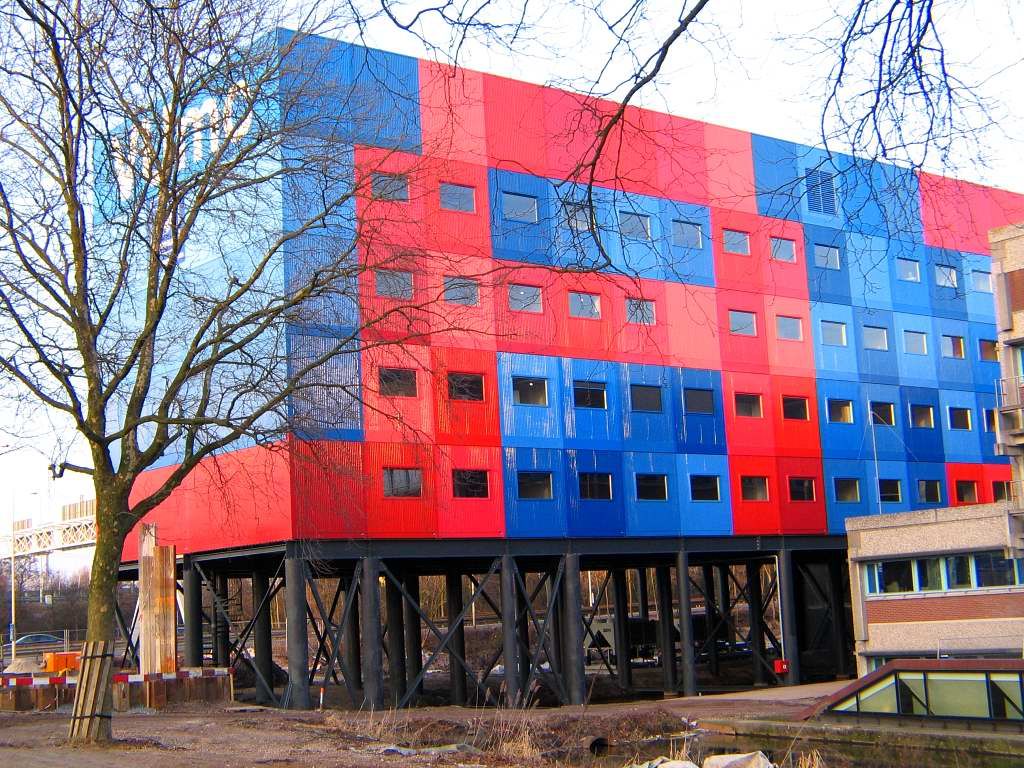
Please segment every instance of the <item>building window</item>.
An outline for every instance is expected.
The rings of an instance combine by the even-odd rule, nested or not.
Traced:
[[[971,285],[973,290],[977,292],[989,293],[993,293],[991,275],[988,271],[972,270],[971,275]]]
[[[474,401],[484,401],[483,375],[468,373],[449,373],[447,377],[449,398],[453,400]]]
[[[650,219],[648,215],[629,212],[619,211],[619,228],[622,236],[633,239],[646,240],[651,240]]]
[[[662,389],[660,386],[636,384],[630,384],[630,390],[631,406],[633,411],[659,413],[663,412],[662,397]]]
[[[859,479],[855,478],[837,478],[834,478],[834,489],[837,502],[851,503],[860,501]]]
[[[586,500],[612,500],[612,479],[610,473],[593,473],[585,472],[579,474],[579,488],[580,498]]]
[[[445,210],[470,213],[475,212],[475,192],[474,187],[450,183],[440,183],[440,207]]]
[[[977,494],[977,482],[973,480],[957,480],[955,483],[955,495],[958,502],[971,504],[976,503],[978,499]]]
[[[522,471],[517,473],[517,490],[518,498],[523,499],[541,500],[553,498],[552,472]]]
[[[949,425],[951,430],[960,430],[969,431],[972,429],[971,416],[971,410],[968,408],[950,406],[948,410],[949,414]]]
[[[413,295],[413,277],[411,272],[385,269],[375,269],[375,280],[376,296],[399,299],[411,299]]]
[[[979,356],[982,361],[998,362],[997,348],[995,340],[989,340],[983,339],[979,341]]]
[[[959,359],[965,358],[965,346],[963,336],[947,335],[941,335],[941,353],[942,357]]]
[[[913,560],[894,560],[892,561],[884,561],[879,564],[880,576],[880,582],[883,592],[890,593],[912,592],[914,588],[912,566]]]
[[[777,331],[777,335],[780,340],[785,340],[802,341],[802,322],[799,317],[781,316],[776,316]]]
[[[684,408],[687,413],[714,414],[714,395],[713,390],[697,389],[686,388],[684,391]]]
[[[745,501],[768,501],[768,490],[767,477],[763,476],[741,476],[741,498]]]
[[[668,499],[667,475],[662,474],[636,474],[636,491],[638,500],[642,500],[663,501]]]
[[[880,501],[884,503],[899,503],[902,499],[901,481],[898,479],[879,479],[878,482]]]
[[[756,314],[751,312],[736,310],[729,310],[729,325],[730,333],[735,335],[752,336],[757,336],[757,331]]]
[[[814,262],[815,266],[823,269],[840,270],[840,252],[839,247],[815,244],[814,249]]]
[[[1010,481],[1002,481],[998,480],[992,482],[993,490],[993,498],[995,502],[1011,501],[1011,486]]]
[[[897,279],[909,282],[920,282],[920,266],[918,261],[904,258],[896,258]]]
[[[935,265],[935,280],[938,287],[958,288],[958,283],[957,272],[955,267],[947,265]]]
[[[634,298],[626,298],[626,318],[628,323],[647,325],[654,325],[656,320],[655,309],[655,302],[651,300]]]
[[[927,558],[915,560],[916,568],[918,591],[934,591],[942,589],[942,573],[941,562],[939,558]]]
[[[904,349],[907,354],[922,355],[927,355],[927,335],[923,332],[904,330]]]
[[[1014,585],[1016,581],[1015,574],[1015,564],[1014,560],[1003,557],[1002,552],[983,552],[973,555],[975,570],[976,582],[978,587],[1000,587]]]
[[[749,394],[737,393],[735,396],[736,415],[742,417],[751,417],[758,418],[762,417],[762,399],[760,394]]]
[[[519,284],[510,284],[509,289],[508,300],[510,310],[519,312],[540,313],[543,311],[543,306],[541,290],[539,287]]]
[[[701,226],[696,223],[677,220],[672,221],[672,244],[675,246],[696,249],[701,249],[703,240]]]
[[[783,396],[782,400],[783,418],[791,420],[808,420],[809,416],[809,411],[808,398],[799,396]]]
[[[770,256],[772,260],[788,263],[795,263],[797,259],[795,248],[795,241],[782,238],[772,237],[770,240]]]
[[[422,470],[413,468],[384,468],[383,473],[383,496],[397,498],[420,497],[422,492]]]
[[[587,232],[590,228],[590,223],[589,208],[586,204],[577,202],[567,201],[563,205],[567,226],[576,233]]]
[[[947,587],[951,589],[962,589],[971,588],[973,584],[971,573],[971,561],[969,556],[965,555],[954,555],[945,558]]]
[[[691,500],[696,501],[720,501],[719,477],[714,475],[690,475],[690,490]]]
[[[822,336],[822,344],[830,346],[844,347],[847,345],[846,328],[846,324],[841,322],[822,320],[820,324]]]
[[[546,379],[541,378],[523,377],[513,377],[512,381],[513,395],[513,403],[519,405],[548,406]]]
[[[843,399],[829,399],[827,403],[828,421],[834,423],[838,423],[853,424],[853,404],[851,400]]]
[[[863,326],[863,345],[865,349],[883,351],[888,351],[888,338],[886,327],[867,326]]]
[[[536,197],[522,194],[507,192],[502,192],[502,210],[505,220],[528,223],[535,223],[539,221],[538,202]]]
[[[996,432],[996,413],[995,409],[983,409],[984,425],[985,432]]]
[[[790,501],[815,501],[815,484],[813,478],[801,478],[793,477],[789,479],[789,493]]]
[[[870,407],[872,422],[874,425],[895,426],[894,411],[894,404],[889,402],[871,401]]]
[[[931,479],[920,479],[918,482],[918,500],[921,503],[936,504],[941,504],[941,485],[939,480]]]
[[[483,470],[461,470],[457,469],[452,471],[453,493],[454,498],[488,498],[488,472]]]
[[[597,319],[601,318],[600,300],[600,296],[595,294],[575,292],[569,292],[569,313],[572,318]]]
[[[929,429],[934,428],[934,409],[932,405],[910,404],[911,427],[916,428],[925,428]]]
[[[371,194],[374,199],[387,201],[402,202],[409,201],[409,184],[407,175],[399,174],[373,173],[371,179]]]
[[[401,368],[382,368],[378,370],[379,393],[383,396],[396,397],[417,397],[416,375],[414,370]]]
[[[575,408],[606,409],[606,386],[604,382],[582,381],[573,381],[574,404]]]
[[[475,279],[458,276],[444,276],[444,301],[448,303],[469,306],[476,306],[479,302],[479,283]]]
[[[750,250],[749,237],[748,233],[726,229],[723,232],[723,247],[725,252],[740,255],[750,255]]]

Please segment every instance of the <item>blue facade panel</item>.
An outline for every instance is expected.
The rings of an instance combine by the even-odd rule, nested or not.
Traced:
[[[861,402],[865,404],[866,423],[870,423],[870,428],[865,431],[865,441],[862,445],[860,457],[869,460],[877,459],[905,462],[907,455],[907,449],[904,439],[904,428],[908,416],[901,408],[900,386],[864,383],[860,385],[861,395]],[[876,407],[887,410],[888,405],[892,406],[895,424],[891,426],[881,423],[874,423],[870,416],[870,409]]]
[[[996,455],[995,450],[995,437],[994,422],[997,417],[996,404],[996,395],[989,393],[975,393],[978,405],[978,411],[979,435],[984,463],[1009,463],[1009,457]]]
[[[661,231],[665,234],[660,243],[662,265],[661,270],[662,280],[709,286],[715,286],[714,260],[711,243],[710,210],[704,206],[670,200],[660,200]],[[697,224],[701,227],[701,244],[699,248],[687,247],[677,243],[673,236],[673,221]]]
[[[939,395],[941,410],[941,419],[945,449],[945,461],[950,462],[980,463],[983,459],[980,435],[983,424],[983,417],[978,411],[976,394],[972,392],[957,390],[940,390]],[[956,427],[955,416],[966,414],[966,429]]]
[[[819,378],[816,383],[822,453],[825,458],[855,459],[863,455],[865,442],[870,446],[870,434],[868,430],[866,404],[861,395],[860,385],[854,381],[826,379]],[[841,420],[846,417],[848,407],[851,422]],[[838,418],[831,418],[832,409]],[[830,401],[835,401],[833,409]]]
[[[623,455],[621,451],[603,451],[567,449],[564,453],[566,486],[568,505],[568,535],[575,537],[613,537],[625,535],[626,530],[625,505],[625,483],[630,481],[623,477]],[[585,480],[586,475],[611,476],[611,499],[584,498]]]
[[[678,455],[679,476],[686,502],[683,512],[682,531],[684,535],[730,535],[733,530],[729,462],[726,455],[696,454]],[[691,495],[690,478],[695,475],[713,476],[719,478],[719,501],[694,501]]]
[[[802,217],[802,193],[797,160],[806,150],[794,143],[755,134],[751,138],[758,212],[762,216],[800,221]]]
[[[811,302],[826,302],[847,305],[851,305],[851,288],[849,258],[845,233],[840,230],[822,226],[808,224],[804,226],[808,288]],[[816,265],[816,246],[839,249],[839,269]]]
[[[628,451],[623,454],[623,478],[624,486],[620,495],[625,498],[626,512],[626,534],[635,536],[654,535],[676,536],[682,534],[682,522],[688,488],[680,483],[679,457],[676,453]],[[664,500],[639,498],[636,479],[638,475],[664,476],[667,496]]]
[[[677,426],[682,422],[682,403],[679,377],[676,369],[656,365],[626,364],[618,367],[623,378],[622,387],[626,404],[623,422],[623,445],[626,450],[656,451],[673,453],[678,450]],[[638,409],[632,399],[631,385],[655,386],[661,389],[661,412]]]
[[[857,233],[848,233],[846,237],[849,268],[851,302],[855,306],[886,310],[893,310],[892,281],[889,254],[889,241],[885,239]]]
[[[497,356],[498,372],[499,401],[501,405],[501,423],[502,445],[507,446],[550,448],[562,448],[565,442],[563,411],[565,400],[560,359],[553,357],[499,352]],[[513,381],[516,377],[543,381],[547,394],[546,405],[516,404],[513,389]]]
[[[566,486],[564,452],[556,449],[526,448],[510,448],[504,448],[504,485],[507,535],[512,538],[564,537],[568,531],[567,508],[568,492]],[[549,473],[551,477],[552,499],[524,499],[519,496],[518,476],[520,472]]]
[[[928,255],[923,245],[902,240],[890,240],[888,250],[888,268],[890,272],[890,278],[892,301],[894,311],[931,315],[931,304],[929,282],[932,277]]]
[[[853,311],[855,336],[854,341],[858,359],[858,372],[861,381],[883,383],[899,383],[897,356],[892,313],[885,310],[854,307]],[[874,346],[869,347],[866,342],[867,335]],[[877,330],[884,329],[884,334]]]
[[[935,337],[932,321],[927,315],[903,313],[898,312],[893,314],[895,333],[894,345],[897,351],[897,363],[901,382],[905,385],[938,388],[937,366],[938,341]]]
[[[869,503],[872,513],[880,510],[881,514],[910,511],[913,496],[910,486],[910,478],[908,470],[908,463],[904,461],[880,461],[867,464]],[[897,502],[895,495],[880,498],[880,490],[884,480],[899,481],[895,489],[900,497]]]
[[[908,466],[909,492],[911,508],[916,509],[938,508],[948,506],[949,502],[945,464],[940,462],[909,462]],[[930,500],[928,495],[934,487],[938,489],[938,501]]]
[[[912,462],[944,461],[943,431],[940,424],[941,414],[938,390],[918,387],[900,387],[903,440],[905,444],[907,457]]]
[[[677,423],[680,429],[678,436],[679,452],[687,454],[716,454],[721,455],[727,453],[724,404],[723,397],[721,372],[702,369],[678,369],[682,399],[683,416]],[[712,392],[713,413],[687,411],[685,405],[685,389],[703,390]]]
[[[995,323],[995,308],[993,292],[993,280],[991,274],[992,266],[990,256],[964,253],[962,259],[965,281],[965,297],[968,320],[991,323]]]
[[[969,322],[970,341],[967,354],[972,363],[972,368],[974,380],[973,387],[977,392],[994,393],[997,381],[1001,376],[1000,367],[997,360],[982,360],[982,342],[994,342],[997,338],[995,325],[989,323]]]
[[[966,321],[939,317],[934,317],[933,321],[934,337],[936,341],[937,367],[937,380],[939,388],[948,389],[974,389],[974,376],[972,368],[969,326]]]
[[[562,358],[560,362],[562,380],[564,431],[566,448],[589,448],[601,450],[621,450],[623,445],[623,417],[628,404],[628,393],[623,391],[623,382],[619,364],[602,361]],[[605,393],[605,407],[583,407],[575,403],[575,386],[603,385]]]
[[[488,175],[491,221],[492,252],[495,257],[538,264],[548,264],[551,256],[552,236],[558,211],[554,191],[547,180],[535,176],[498,169],[489,168]],[[505,192],[535,198],[537,207],[537,222],[528,222],[506,219],[504,209],[504,196]]]
[[[851,459],[824,458],[823,463],[828,529],[830,533],[845,534],[845,519],[876,513],[878,507],[872,507],[870,485],[874,483],[874,475],[869,473],[869,464],[863,461]],[[847,495],[841,501],[838,494],[841,486]],[[855,481],[855,487],[851,488],[851,481]]]
[[[812,302],[810,309],[814,344],[815,367],[818,376],[823,376],[828,378],[858,380],[858,353],[855,345],[854,316],[852,307],[847,305],[816,302]],[[830,323],[842,324],[845,344],[832,343],[835,339],[829,339],[824,325]]]
[[[929,284],[931,309],[934,316],[967,320],[966,284],[962,257],[955,251],[926,247],[925,251],[928,258],[928,266],[921,278]]]

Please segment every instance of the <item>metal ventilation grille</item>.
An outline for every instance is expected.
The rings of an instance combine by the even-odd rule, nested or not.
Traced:
[[[836,215],[837,210],[833,174],[829,172],[820,170],[809,170],[806,174],[806,197],[809,210],[813,212],[832,216]]]

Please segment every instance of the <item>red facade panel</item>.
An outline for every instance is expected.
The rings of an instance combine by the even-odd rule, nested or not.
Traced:
[[[1008,483],[1012,481],[1011,465],[1007,464],[985,464],[983,476],[984,480],[985,492],[989,495],[984,499],[987,501],[996,501],[994,494],[994,483]]]
[[[438,310],[436,286],[431,285],[431,270],[441,271],[449,260],[442,257],[437,259],[421,251],[416,253],[410,249],[378,247],[372,250],[360,249],[361,260],[368,267],[359,274],[359,295],[360,315],[363,336],[370,341],[400,342],[414,345],[429,344],[432,325],[431,318]],[[381,288],[388,283],[386,275],[391,272],[410,273],[412,282],[412,298],[394,298]]]
[[[774,456],[776,448],[776,425],[780,418],[779,411],[781,406],[774,394],[772,378],[766,374],[739,373],[725,370],[722,374],[722,383],[725,415],[726,439],[730,454],[734,452],[743,455]],[[746,413],[756,413],[758,409],[761,415],[742,415]],[[751,398],[756,400],[757,410],[752,410],[754,402]]]
[[[708,168],[705,159],[704,136],[705,124],[695,121],[659,113],[652,113],[657,125],[658,167],[658,185],[661,196],[671,199],[706,205],[709,198]]]
[[[765,373],[769,370],[768,359],[768,341],[765,326],[764,298],[761,294],[734,290],[718,290],[717,298],[719,337],[722,369],[733,371]],[[732,332],[730,323],[736,322],[739,330],[746,331],[750,329],[749,318],[734,316],[733,313],[746,313],[754,316],[753,334]]]
[[[749,535],[781,533],[782,529],[780,518],[780,491],[777,479],[778,466],[776,458],[772,456],[740,456],[730,454],[729,461],[732,482],[733,530],[736,535]],[[751,498],[761,496],[762,481],[766,484],[767,498]],[[744,498],[744,487],[747,494],[748,498]]]
[[[453,254],[486,257],[491,255],[490,220],[487,169],[483,166],[451,160],[443,160],[431,164],[425,169],[424,180],[427,187],[425,227],[419,232],[419,245],[428,250]],[[474,209],[470,212],[446,209],[441,206],[440,188],[442,184],[452,184],[472,188]]]
[[[607,313],[612,331],[612,345],[617,350],[616,359],[625,362],[664,365],[674,365],[670,340],[677,330],[670,325],[675,308],[668,298],[672,284],[661,281],[647,280],[630,280],[618,277],[604,281],[608,302]],[[655,306],[654,324],[650,325],[627,321],[627,299],[641,299],[653,301]],[[712,347],[717,355],[717,342]]]
[[[440,445],[435,447],[435,465],[438,473],[437,486],[438,535],[443,538],[502,537],[505,533],[505,523],[503,493],[502,453],[500,447],[482,447],[459,445]],[[487,473],[487,496],[483,498],[455,497],[454,492],[453,474],[454,470],[481,470]]]
[[[777,296],[807,299],[809,295],[802,228],[799,223],[764,217],[729,209],[712,208],[712,242],[718,288],[752,291]],[[724,234],[726,230],[747,234],[748,248],[746,253],[727,249]],[[778,240],[779,252],[773,251],[773,243]],[[792,260],[788,260],[791,251],[781,246],[791,246]]]
[[[809,301],[768,295],[764,297],[764,328],[767,339],[767,352],[769,369],[772,374],[813,377],[815,373],[815,365]],[[793,338],[794,319],[799,322],[799,338]],[[780,338],[780,327],[783,332]]]
[[[434,411],[430,348],[424,346],[388,344],[367,349],[363,351],[361,376],[364,422],[364,434],[366,442],[384,442],[403,441],[420,442],[431,438],[434,433]],[[396,369],[412,372],[415,378],[415,393],[406,395],[389,395],[381,392],[381,369]]]
[[[757,210],[751,137],[747,132],[706,124],[704,130],[705,161],[707,169],[709,204],[726,209],[756,214]]]
[[[407,248],[421,247],[423,225],[426,220],[427,202],[436,173],[432,173],[428,167],[429,159],[413,154],[356,146],[354,154],[355,170],[357,182],[356,209],[358,220],[358,238],[361,249],[366,252]],[[403,201],[378,200],[372,197],[372,180],[375,174],[405,175],[408,180],[408,199]]]
[[[779,457],[777,461],[778,468],[779,508],[780,532],[786,534],[823,534],[827,532],[827,520],[825,504],[826,492],[824,487],[822,463],[820,458]],[[811,481],[813,498],[804,500],[803,495],[807,487],[807,480]],[[791,487],[795,483],[796,488]]]
[[[779,457],[821,457],[821,451],[816,380],[812,377],[771,376],[772,396],[775,402],[775,438],[774,451]],[[786,418],[797,415],[801,405],[801,400],[806,410],[806,418]],[[786,408],[786,399],[791,399],[788,415]]]
[[[427,304],[425,308],[430,328],[430,343],[435,345],[475,349],[495,349],[497,345],[494,315],[496,295],[505,291],[506,274],[512,274],[515,268],[505,269],[502,265],[489,258],[460,255],[441,255],[426,264]],[[463,278],[475,284],[478,292],[477,302],[472,304],[461,301],[451,301],[446,295],[446,279]],[[464,289],[457,289],[456,293],[461,299],[466,295]]]
[[[367,527],[363,483],[362,444],[353,442],[292,440],[290,444],[289,457],[292,497],[292,508],[294,537],[301,539],[360,538],[366,537]]]
[[[675,365],[699,369],[721,369],[723,364],[722,349],[723,333],[719,315],[718,294],[714,288],[673,282],[667,282],[664,287],[665,291],[670,354]]]
[[[970,463],[946,463],[946,469],[949,506],[962,506],[977,503],[986,503],[992,501],[992,491],[991,482],[986,482],[986,465]]]
[[[434,391],[435,415],[435,434],[438,442],[447,445],[497,446],[501,445],[496,359],[495,352],[464,349],[433,347],[431,353],[432,384]],[[449,374],[477,374],[483,377],[483,401],[453,397],[450,389]]]
[[[495,330],[498,350],[534,354],[558,355],[558,327],[564,316],[558,314],[567,304],[567,299],[560,275],[553,270],[535,267],[518,267],[505,273],[502,279],[503,284],[494,290],[494,302]],[[541,291],[541,312],[514,311],[510,306],[509,289],[515,285],[538,287]]]
[[[989,253],[988,234],[990,229],[1024,221],[1024,195],[921,172],[919,176],[922,223],[925,243],[933,246],[984,254]]]
[[[482,73],[430,61],[420,60],[419,65],[421,123],[423,154],[487,166],[487,146],[484,95],[484,77]]]
[[[554,306],[554,312],[559,318],[556,343],[562,355],[595,359],[610,360],[616,358],[617,329],[613,323],[615,315],[611,305],[617,295],[617,285],[615,280],[599,273],[583,274],[562,273],[560,282],[562,289],[559,293],[560,305]],[[571,296],[573,292],[598,296],[600,317],[595,318],[573,317],[571,310]]]
[[[544,89],[539,86],[485,74],[483,78],[483,89],[486,118],[487,152],[489,166],[500,169],[543,176],[547,166],[547,143],[545,135],[544,110]]]
[[[368,535],[373,538],[435,538],[438,531],[438,517],[436,501],[436,468],[434,463],[432,446],[424,442],[407,443],[366,443],[363,449],[363,463]],[[384,472],[389,469],[412,469],[421,471],[420,496],[410,497],[385,496]]]

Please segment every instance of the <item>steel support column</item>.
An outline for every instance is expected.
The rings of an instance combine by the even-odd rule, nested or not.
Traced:
[[[844,561],[835,556],[829,560],[829,607],[833,633],[833,646],[834,662],[837,676],[845,677],[850,675],[846,641],[847,632],[846,593],[843,576]]]
[[[749,640],[752,656],[753,679],[754,685],[762,685],[766,683],[764,650],[761,577],[761,563],[757,561],[749,561],[745,564],[746,578],[746,589],[748,608]]]
[[[404,697],[406,690],[405,638],[403,597],[397,585],[390,579],[385,579],[388,662],[388,679],[393,703],[396,707]]]
[[[794,579],[795,575],[792,549],[783,549],[778,552],[777,563],[777,575],[780,603],[782,640],[785,658],[788,662],[789,668],[784,679],[786,685],[797,685],[800,681],[800,651],[798,637]]]
[[[681,654],[680,669],[680,676],[681,682],[680,689],[684,696],[695,696],[697,691],[697,683],[694,653],[694,640],[689,573],[689,554],[684,550],[677,552],[676,563],[676,575],[677,589],[679,596],[679,630]]]
[[[185,667],[201,667],[203,663],[203,638],[202,583],[200,574],[192,565],[190,559],[186,558],[183,564],[183,579],[184,661]]]
[[[365,706],[371,710],[379,710],[384,708],[384,691],[380,594],[379,586],[380,566],[379,560],[374,557],[363,558],[363,569],[360,587],[360,608],[361,630],[363,646],[361,656]]]
[[[703,643],[708,655],[708,666],[710,674],[717,677],[719,673],[718,642],[718,628],[719,620],[718,601],[716,597],[715,570],[713,565],[704,565],[702,571],[705,605],[705,629],[703,639]]]
[[[464,625],[460,623],[449,642],[448,659],[451,696],[451,703],[458,706],[464,706],[467,702],[467,684],[466,673],[456,658],[465,658],[465,636]],[[463,610],[462,575],[456,572],[448,572],[445,577],[446,603],[446,612],[449,631],[454,622]]]
[[[252,596],[253,608],[257,611],[253,631],[254,655],[254,664],[259,673],[268,684],[273,685],[272,639],[271,634],[270,609],[269,601],[259,610],[269,591],[269,579],[266,573],[262,571],[254,571],[252,577]],[[270,702],[270,698],[262,685],[256,684],[256,701],[262,704]]]
[[[649,621],[650,617],[649,604],[649,591],[647,577],[648,573],[646,568],[637,568],[638,586],[639,616],[644,622]]]
[[[656,599],[658,614],[658,641],[661,654],[663,686],[664,692],[674,692],[676,688],[676,670],[674,614],[673,605],[673,595],[671,579],[671,568],[667,566],[659,566],[655,568],[656,584]]]
[[[219,667],[227,667],[230,663],[230,627],[226,617],[214,610],[215,621],[214,625],[215,665]],[[228,610],[228,597],[229,589],[228,576],[224,574],[215,574],[214,582],[217,598],[226,611]]]
[[[507,554],[502,556],[500,585],[501,589],[501,617],[504,675],[507,701],[510,706],[519,706],[521,702],[521,683],[516,613],[517,605],[517,595],[514,558]]]
[[[417,679],[422,668],[422,630],[420,616],[411,602],[405,600],[404,607],[405,649],[407,682],[407,686]],[[414,600],[416,605],[420,605],[420,579],[418,574],[408,572],[404,580],[404,586],[409,596]],[[416,694],[422,694],[423,690],[422,680],[417,686]]]
[[[719,612],[723,620],[722,627],[722,639],[731,645],[735,642],[735,630],[734,615],[731,597],[730,568],[729,564],[722,564],[717,567],[719,601]]]
[[[362,678],[362,661],[360,643],[360,602],[358,595],[351,601],[350,616],[348,622],[343,626],[342,641],[342,651],[344,658],[345,674],[348,676],[353,689],[361,691],[363,687]],[[346,600],[348,600],[348,592],[355,588],[353,581],[349,581],[346,590]]]
[[[565,661],[563,673],[570,704],[579,705],[584,704],[586,697],[586,683],[583,644],[583,628],[579,554],[570,553],[565,556],[565,562],[562,591],[563,605],[563,654]]]
[[[625,691],[632,691],[632,671],[629,629],[629,605],[627,575],[625,571],[621,569],[612,571],[613,623],[613,641],[615,652],[617,679],[620,687]]]
[[[287,646],[289,687],[288,708],[303,710],[312,708],[309,681],[308,636],[305,562],[301,557],[289,556],[285,562],[287,631]]]

